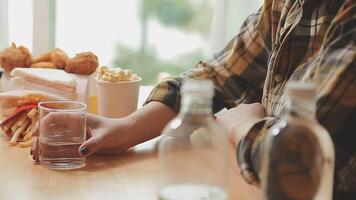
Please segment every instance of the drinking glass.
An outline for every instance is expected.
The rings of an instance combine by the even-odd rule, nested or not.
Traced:
[[[43,102],[39,103],[39,110],[40,114],[39,118],[40,132],[39,136],[40,158],[41,164],[47,168],[59,170],[74,169],[80,168],[85,166],[85,158],[81,157],[79,153],[79,146],[85,141],[86,135],[86,112],[87,108],[86,104],[74,101],[52,101],[50,102]]]

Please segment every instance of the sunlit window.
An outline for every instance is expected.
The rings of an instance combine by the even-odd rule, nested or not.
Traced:
[[[31,0],[9,0],[8,3],[8,19],[9,31],[8,38],[9,42],[14,42],[19,45],[23,45],[29,48],[30,49],[32,49],[33,45],[33,9],[33,1]]]
[[[262,0],[245,1],[241,0],[43,0],[39,1],[27,0],[0,0],[2,3],[7,2],[9,6],[1,6],[0,11],[8,11],[8,19],[2,20],[0,24],[0,45],[3,49],[12,42],[29,48],[36,55],[46,52],[55,47],[59,47],[68,53],[71,57],[78,53],[85,51],[91,51],[99,56],[100,65],[118,67],[129,68],[143,77],[143,84],[155,84],[159,72],[166,72],[173,75],[178,75],[194,65],[200,60],[210,59],[211,54],[221,49],[238,31],[241,24],[246,17],[257,10],[262,4]]]
[[[132,0],[128,1],[120,0],[116,1],[108,0],[61,0],[57,1],[56,16],[56,45],[66,51],[71,55],[83,51],[92,51],[98,55],[101,65],[130,68],[139,74],[144,77],[144,83],[153,83],[156,81],[158,72],[167,72],[173,74],[178,74],[194,64],[200,59],[208,58],[209,36],[211,29],[211,25],[213,14],[213,0]]]

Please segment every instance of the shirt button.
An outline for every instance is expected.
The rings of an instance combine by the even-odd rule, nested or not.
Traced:
[[[274,77],[274,79],[276,82],[277,83],[281,83],[283,80],[283,76],[280,74],[276,74]]]

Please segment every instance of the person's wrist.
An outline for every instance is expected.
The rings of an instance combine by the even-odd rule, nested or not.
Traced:
[[[246,136],[249,131],[253,126],[255,124],[263,119],[264,118],[259,118],[255,117],[257,118],[251,118],[245,121],[244,123],[234,126],[232,130],[233,132],[232,137],[232,141],[236,146],[244,136]]]

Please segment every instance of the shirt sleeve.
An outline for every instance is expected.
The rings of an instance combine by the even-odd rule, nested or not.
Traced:
[[[356,127],[355,121],[356,117],[356,71],[355,60],[356,56],[355,49],[356,29],[353,27],[356,22],[356,17],[339,16],[330,27],[319,54],[306,63],[297,71],[293,74],[291,80],[295,81],[312,82],[316,83],[318,96],[316,117],[319,123],[327,129],[333,140],[336,152],[335,179],[334,184],[335,194],[340,198],[346,197],[356,193],[355,183],[356,177],[356,147],[354,141],[356,141],[355,131]],[[269,128],[279,121],[277,118],[267,118],[253,126],[244,138],[239,142],[237,150],[237,160],[242,174],[246,181],[255,185],[259,185],[259,180],[258,176],[261,166],[262,155],[265,150],[264,144]]]
[[[268,55],[270,50],[270,41],[265,33],[269,32],[264,29],[269,29],[270,24],[265,22],[263,11],[261,8],[258,12],[248,17],[244,23],[238,35],[219,53],[215,54],[211,60],[199,62],[196,66],[177,77],[171,77],[166,79],[157,85],[152,91],[145,104],[155,100],[163,103],[178,112],[180,107],[180,88],[184,79],[208,79],[212,80],[215,86],[215,94],[213,102],[213,109],[215,113],[225,107],[229,108],[237,105],[242,102],[247,102],[245,103],[260,101],[262,93],[262,87],[266,76]]]

